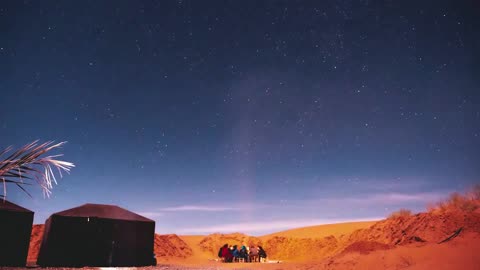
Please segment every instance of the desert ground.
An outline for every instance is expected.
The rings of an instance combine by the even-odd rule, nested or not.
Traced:
[[[240,233],[201,235],[155,235],[155,252],[158,262],[157,267],[144,267],[143,269],[268,269],[276,270],[305,269],[327,269],[336,270],[359,269],[464,269],[479,270],[480,258],[477,253],[480,248],[480,209],[476,207],[450,206],[445,203],[442,207],[431,209],[427,212],[414,214],[404,210],[393,214],[385,220],[322,225],[295,229],[257,237]],[[215,260],[218,248],[225,243],[234,244],[262,245],[267,252],[270,263],[220,263]],[[28,261],[31,266],[35,263],[43,232],[43,225],[33,225]]]

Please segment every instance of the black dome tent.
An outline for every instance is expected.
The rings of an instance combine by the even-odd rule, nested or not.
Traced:
[[[68,266],[72,267],[91,266],[143,266],[155,264],[153,254],[155,222],[144,217],[114,205],[87,204],[53,214],[46,221],[44,234],[38,257],[37,264],[41,266]]]
[[[0,248],[0,266],[25,266],[27,258],[30,239],[33,222],[33,212],[10,202],[0,199],[0,231],[1,235],[0,240],[1,241]]]

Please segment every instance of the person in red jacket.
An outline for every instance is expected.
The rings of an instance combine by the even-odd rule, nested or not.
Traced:
[[[222,248],[221,252],[222,256],[223,259],[224,257],[224,261],[227,262],[232,262],[233,256],[229,249],[228,244],[225,244]]]

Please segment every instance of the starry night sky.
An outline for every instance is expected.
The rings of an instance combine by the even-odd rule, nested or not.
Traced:
[[[36,212],[35,223],[42,223],[52,213],[88,202],[115,204],[156,219],[156,232],[186,234],[239,231],[258,235],[291,227],[341,221],[380,218],[401,207],[418,211],[452,191],[460,191],[480,181],[480,5],[475,1],[131,1],[16,1],[0,2],[0,148],[23,145],[36,139],[69,142],[60,152],[77,167],[54,188],[52,198],[46,199],[32,187],[33,200],[13,187],[9,188],[8,199]]]

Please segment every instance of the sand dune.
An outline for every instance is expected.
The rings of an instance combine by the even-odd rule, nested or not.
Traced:
[[[37,224],[38,225],[33,225],[32,230],[28,254],[27,261],[33,264],[36,262],[38,255],[43,236],[44,229],[44,225],[42,223],[41,225]]]
[[[360,222],[352,222],[320,225],[297,228],[283,231],[267,235],[260,237],[262,239],[267,239],[274,236],[293,238],[323,238],[329,236],[333,236],[339,239],[343,235],[348,235],[354,231],[360,229],[367,228],[376,223],[378,221],[364,221]]]
[[[476,212],[467,213],[462,211],[454,211],[436,214],[430,213],[421,213],[410,216],[401,216],[377,222],[369,228],[355,231],[349,237],[349,242],[353,242],[361,240],[370,241],[375,241],[392,245],[407,244],[413,242],[419,242],[423,241],[430,242],[437,242],[441,241],[453,233],[460,228],[467,232],[473,232],[480,233],[480,213]]]
[[[158,261],[165,261],[183,259],[192,256],[192,251],[191,247],[175,234],[162,235],[156,234],[154,242],[154,252],[156,256]]]
[[[478,269],[480,258],[478,258],[477,251],[480,250],[480,239],[479,234],[473,233],[466,233],[466,234],[451,241],[443,244],[431,243],[416,243],[384,249],[379,249],[367,253],[352,251],[329,258],[319,263],[314,263],[310,265],[315,267],[311,269],[335,269],[339,270],[356,269],[441,269]]]
[[[362,222],[322,225],[296,229],[258,237],[249,236],[241,233],[201,235],[191,236],[155,235],[155,252],[160,265],[156,268],[163,269],[161,264],[168,264],[168,269],[253,269],[335,269],[339,270],[354,269],[478,269],[480,259],[475,252],[480,249],[480,213],[455,210],[439,213],[422,213],[414,215],[398,216],[375,222]],[[222,264],[215,261],[219,247],[225,243],[241,245],[263,245],[271,260],[281,260],[281,264]],[[35,261],[43,232],[43,225],[33,225],[28,261]],[[449,240],[440,244],[445,238]]]

